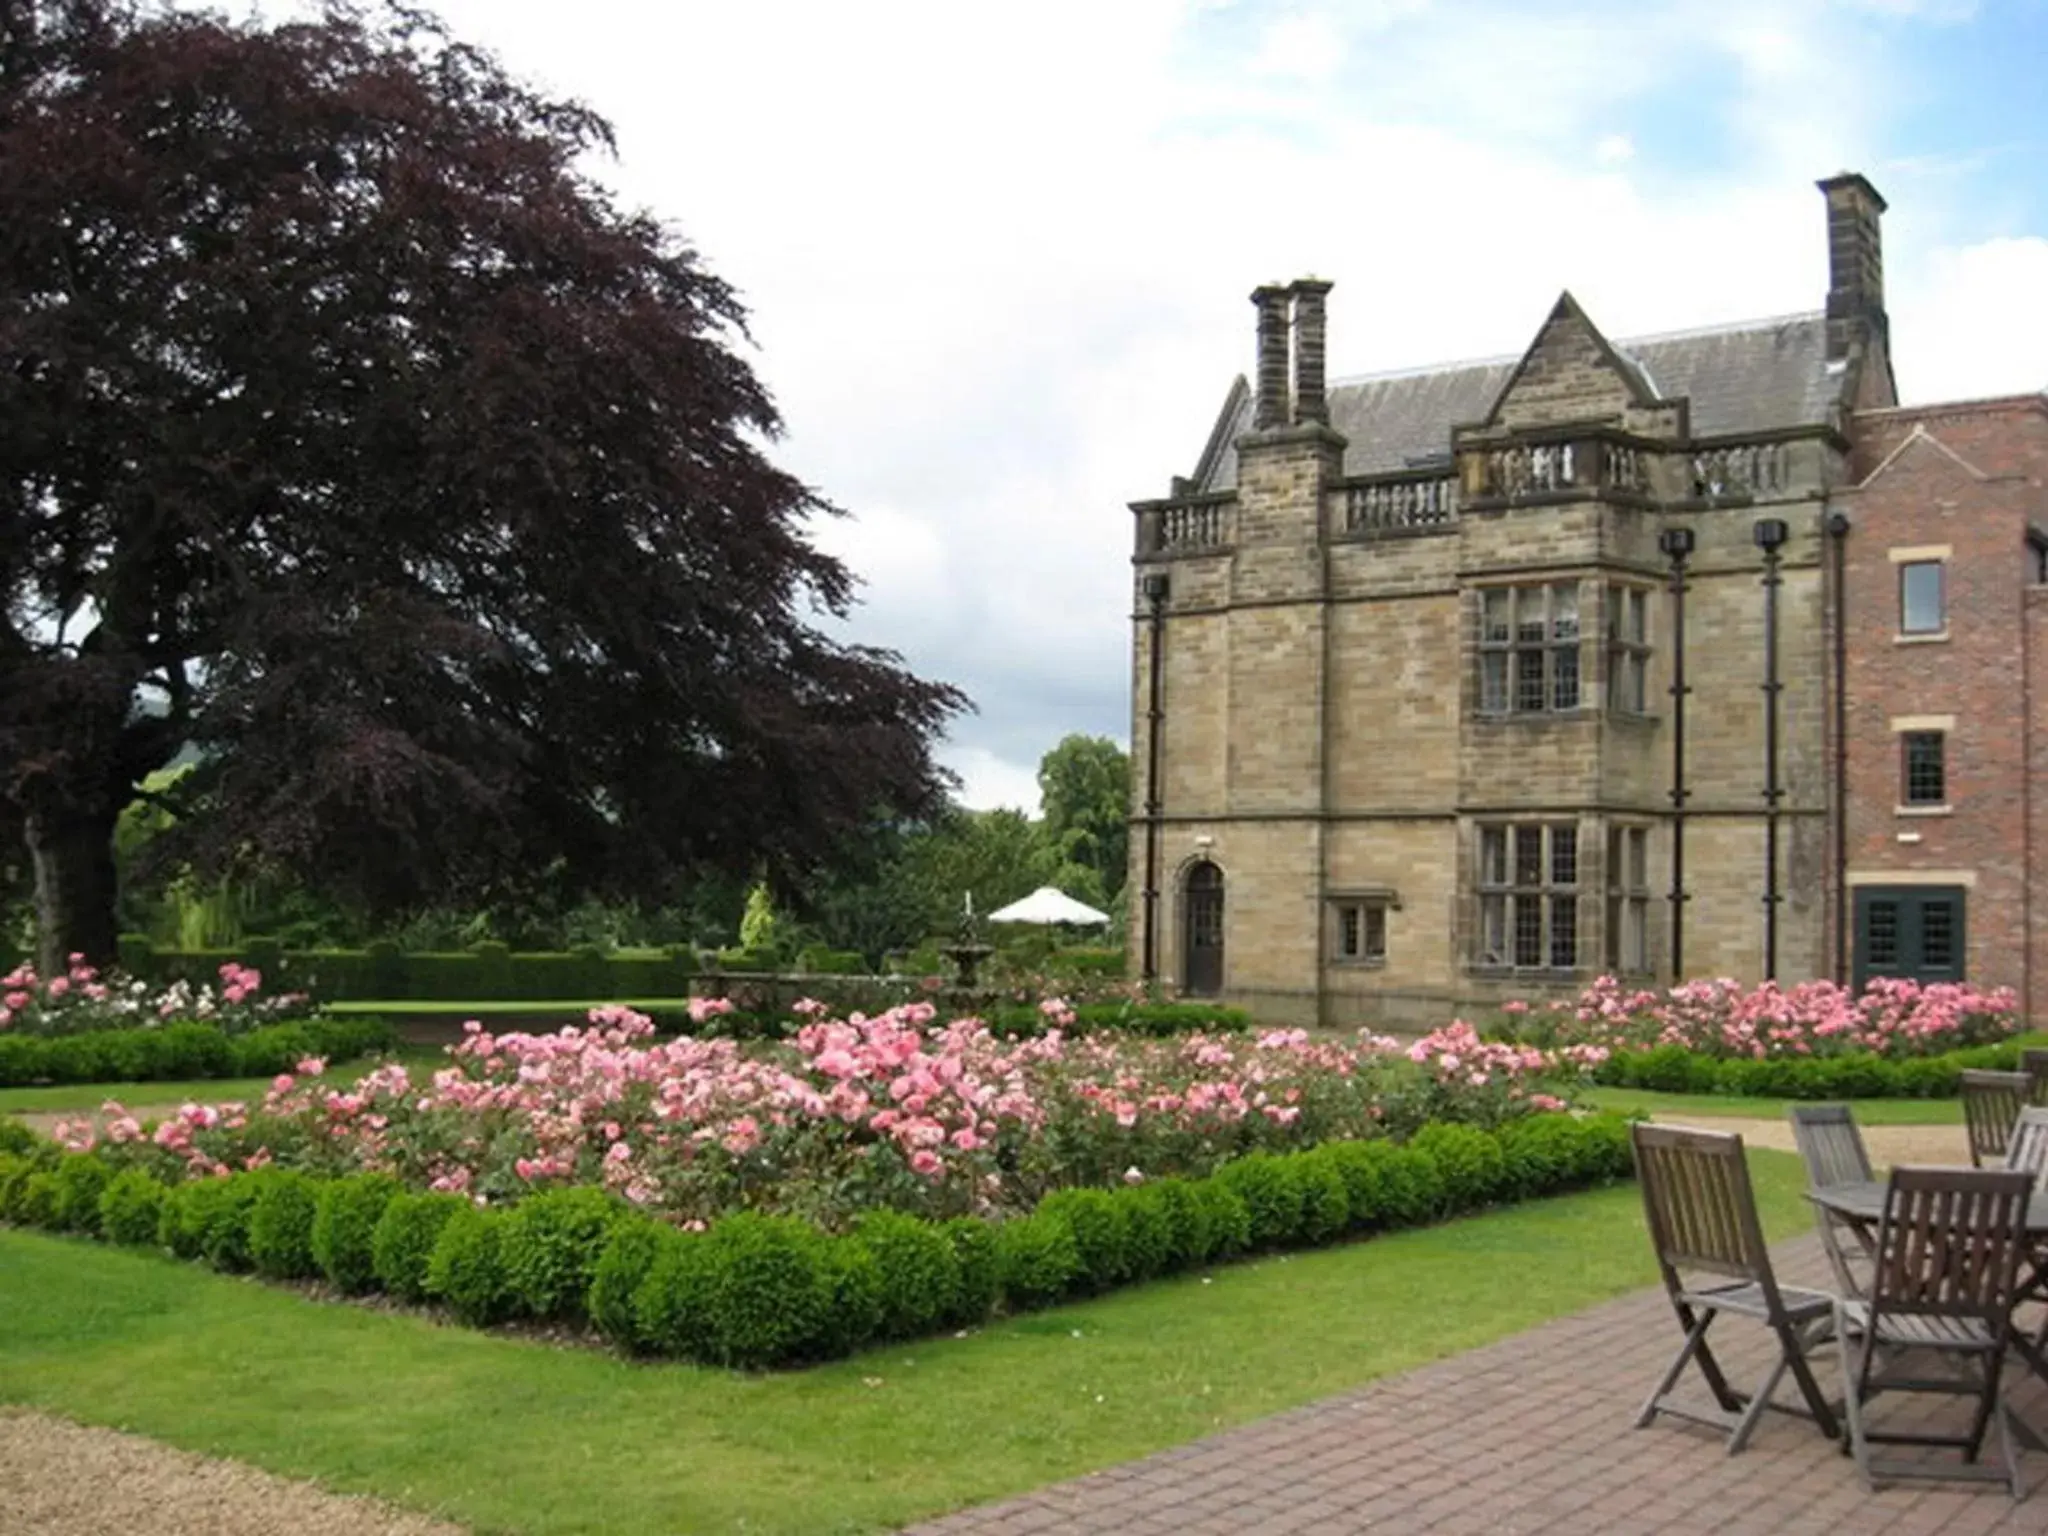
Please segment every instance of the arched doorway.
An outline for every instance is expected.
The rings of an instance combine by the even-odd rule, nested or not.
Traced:
[[[1224,881],[1221,869],[1206,859],[1191,866],[1184,880],[1182,969],[1184,994],[1195,996],[1216,996],[1222,991],[1224,948]]]

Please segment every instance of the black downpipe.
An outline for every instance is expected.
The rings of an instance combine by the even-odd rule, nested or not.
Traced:
[[[1670,560],[1673,625],[1673,671],[1671,687],[1673,723],[1672,802],[1672,846],[1670,902],[1670,964],[1673,983],[1684,981],[1683,956],[1684,903],[1688,900],[1684,880],[1684,837],[1688,791],[1685,781],[1685,704],[1690,691],[1685,674],[1685,596],[1687,588],[1684,565],[1695,544],[1691,528],[1671,527],[1660,535],[1660,547]]]
[[[1764,624],[1765,784],[1764,980],[1775,980],[1777,969],[1777,917],[1781,898],[1778,880],[1778,848],[1780,801],[1783,793],[1779,778],[1779,725],[1781,685],[1778,652],[1778,594],[1781,583],[1779,550],[1789,534],[1783,519],[1760,519],[1753,527],[1754,540],[1763,552]]]
[[[1847,786],[1846,617],[1846,538],[1852,525],[1847,515],[1838,511],[1831,513],[1826,524],[1833,541],[1833,647],[1834,785],[1833,980],[1840,986],[1848,983],[1848,909],[1846,873],[1848,859]]]
[[[1163,572],[1145,575],[1141,588],[1149,605],[1149,680],[1148,684],[1146,797],[1144,805],[1146,846],[1143,902],[1142,981],[1149,986],[1157,981],[1157,928],[1159,847],[1158,842],[1162,801],[1159,788],[1164,714],[1162,698],[1163,674],[1164,605],[1169,589],[1169,579]]]

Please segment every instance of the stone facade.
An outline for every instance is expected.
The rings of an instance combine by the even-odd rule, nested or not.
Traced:
[[[1610,342],[1565,294],[1519,359],[1350,382],[1322,378],[1324,282],[1258,289],[1258,388],[1235,384],[1199,468],[1162,499],[1135,503],[1132,914],[1134,968],[1184,990],[1221,992],[1272,1019],[1334,1024],[1435,1022],[1456,1005],[1575,990],[1597,974],[1825,976],[1834,963],[1833,715],[1836,504],[1862,476],[1858,408],[1889,420],[1893,399],[1877,245],[1883,202],[1860,176],[1824,182],[1832,255],[1827,308],[1814,314],[1632,342]],[[1686,693],[1672,693],[1679,628],[1671,535],[1690,535],[1682,563]],[[1767,794],[1767,652],[1776,663],[1776,803]],[[1758,527],[1782,535],[1767,560]]]

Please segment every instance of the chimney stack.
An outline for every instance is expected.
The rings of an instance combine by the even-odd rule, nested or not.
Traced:
[[[1826,303],[1827,359],[1842,360],[1872,340],[1886,340],[1889,334],[1883,293],[1881,217],[1888,205],[1868,180],[1859,173],[1843,172],[1817,183],[1826,198],[1829,248],[1830,285]]]
[[[1256,392],[1253,425],[1258,431],[1287,425],[1289,411],[1288,351],[1289,291],[1282,286],[1267,284],[1255,289],[1250,298],[1257,308],[1257,351]]]
[[[1294,302],[1294,423],[1328,425],[1329,417],[1326,389],[1326,321],[1325,298],[1333,283],[1309,277],[1295,281],[1289,290]]]

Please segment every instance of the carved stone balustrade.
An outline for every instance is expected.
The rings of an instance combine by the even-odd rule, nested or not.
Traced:
[[[1231,491],[1201,493],[1133,505],[1138,518],[1137,552],[1140,557],[1170,557],[1227,552],[1235,538],[1236,495]]]
[[[1337,535],[1365,537],[1405,532],[1449,530],[1456,522],[1457,482],[1454,476],[1438,469],[1422,474],[1371,477],[1349,481],[1338,488],[1332,508],[1332,526]]]

